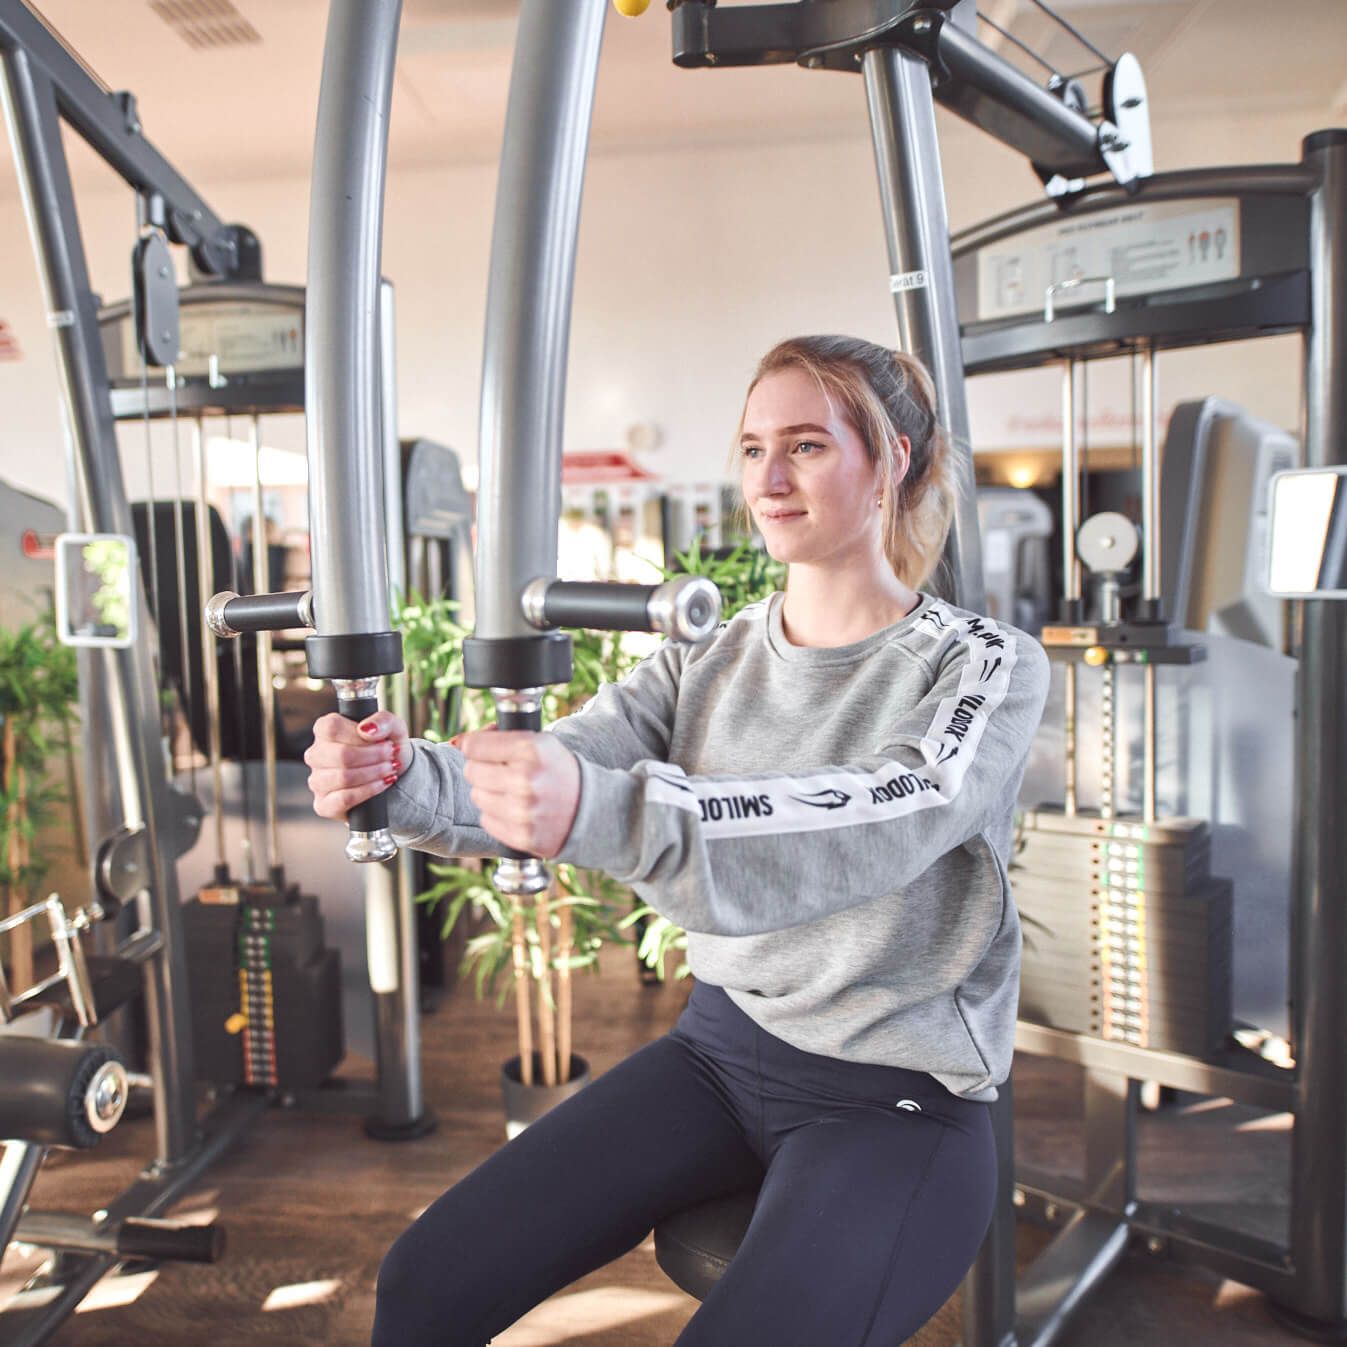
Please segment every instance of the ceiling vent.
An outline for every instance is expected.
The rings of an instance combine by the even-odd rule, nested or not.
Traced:
[[[261,42],[261,36],[230,0],[149,0],[149,6],[188,45],[197,49],[211,49],[246,45]]]

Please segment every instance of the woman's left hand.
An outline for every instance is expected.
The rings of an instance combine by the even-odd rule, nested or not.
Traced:
[[[470,798],[481,814],[481,826],[495,838],[516,850],[547,859],[557,855],[568,837],[578,809],[580,789],[580,768],[575,756],[551,734],[493,729],[464,735],[460,747],[466,759],[464,775],[471,788]]]

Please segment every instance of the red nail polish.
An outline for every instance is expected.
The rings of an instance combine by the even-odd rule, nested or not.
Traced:
[[[377,725],[372,722],[362,722],[358,727],[359,732],[367,736],[374,734],[377,730]]]
[[[396,773],[384,777],[383,781],[386,786],[391,786],[395,784],[398,778]]]

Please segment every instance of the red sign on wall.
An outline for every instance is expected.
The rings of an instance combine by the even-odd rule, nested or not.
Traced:
[[[0,318],[0,361],[17,361],[23,358],[22,351],[17,339],[7,322]]]
[[[56,553],[55,547],[56,535],[43,535],[30,528],[21,533],[20,546],[24,557],[37,560],[54,560]]]
[[[569,451],[563,454],[562,481],[564,485],[586,485],[642,482],[659,480],[657,476],[633,461],[627,453],[616,450]]]

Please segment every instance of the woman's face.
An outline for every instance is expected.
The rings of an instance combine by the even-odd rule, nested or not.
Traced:
[[[772,557],[788,563],[837,564],[881,550],[877,475],[858,431],[845,419],[809,374],[795,366],[765,376],[750,392],[745,408],[740,451],[743,496]]]

